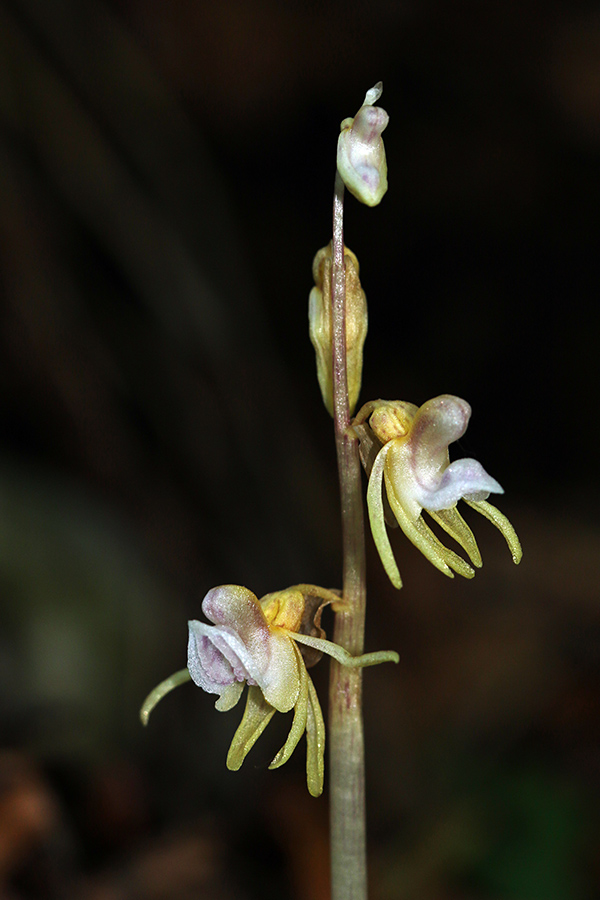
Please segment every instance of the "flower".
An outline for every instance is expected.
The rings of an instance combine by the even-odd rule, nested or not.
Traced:
[[[387,190],[387,166],[384,145],[381,136],[389,121],[389,116],[384,110],[373,105],[380,99],[383,88],[382,82],[378,82],[374,87],[367,91],[363,105],[354,118],[348,118],[341,122],[337,153],[337,167],[346,187],[360,201],[371,207],[379,204]]]
[[[249,689],[243,718],[233,738],[227,757],[227,768],[237,771],[275,713],[294,711],[291,729],[286,742],[271,763],[270,768],[277,768],[287,762],[305,731],[307,736],[307,780],[309,792],[315,797],[323,793],[325,729],[321,707],[306,666],[318,661],[322,653],[327,653],[343,665],[364,667],[386,661],[398,661],[398,655],[392,652],[371,653],[353,658],[341,647],[324,639],[320,621],[323,607],[329,603],[340,604],[340,597],[333,592],[311,585],[299,585],[267,595],[260,600],[247,588],[236,585],[223,585],[209,590],[202,603],[202,610],[213,625],[195,620],[189,622],[188,666],[154,689],[143,704],[140,714],[145,725],[153,708],[166,693],[189,678],[206,692],[219,695],[215,705],[219,711],[227,711],[237,704],[247,683]]]
[[[505,537],[515,563],[521,562],[522,550],[516,532],[506,517],[486,500],[490,493],[504,493],[501,487],[475,459],[460,459],[450,464],[448,446],[465,433],[472,410],[466,401],[451,395],[441,395],[418,407],[411,403],[379,400],[364,405],[354,421],[361,441],[363,462],[370,471],[367,499],[372,534],[386,573],[397,589],[402,583],[386,529],[386,513],[391,515],[406,535],[437,568],[450,577],[456,572],[468,578],[473,577],[475,571],[466,561],[443,544],[424,521],[423,510],[464,549],[474,567],[481,567],[482,561],[473,533],[456,508],[461,499],[493,523]],[[370,417],[369,430],[362,424]]]

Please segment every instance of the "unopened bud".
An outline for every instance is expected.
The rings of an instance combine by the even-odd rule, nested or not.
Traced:
[[[316,353],[317,373],[323,399],[328,412],[333,416],[332,312],[331,290],[332,247],[332,243],[318,251],[313,262],[313,274],[315,286],[311,291],[309,299],[309,334]],[[344,246],[346,293],[346,349],[348,390],[350,413],[354,411],[361,387],[364,343],[368,325],[366,297],[359,280],[359,263],[353,252]]]
[[[380,82],[367,92],[363,105],[354,118],[347,118],[341,124],[341,133],[338,140],[337,167],[346,187],[360,201],[369,206],[377,206],[387,191],[387,167],[384,144],[381,135],[388,123],[390,117],[384,110],[373,105],[380,98],[383,87]]]

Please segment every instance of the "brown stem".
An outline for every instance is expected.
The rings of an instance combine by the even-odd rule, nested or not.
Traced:
[[[343,204],[344,186],[340,174],[336,173],[333,219],[332,314],[334,426],[340,485],[343,544],[343,597],[348,609],[335,615],[334,640],[354,656],[363,653],[366,595],[366,574],[363,505],[358,441],[350,430],[346,364],[345,275],[343,229]],[[332,660],[330,684],[329,733],[332,900],[367,900],[364,748],[362,715],[362,670],[344,667]]]

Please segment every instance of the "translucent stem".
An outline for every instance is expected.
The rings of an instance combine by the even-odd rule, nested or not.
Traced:
[[[343,229],[343,208],[344,186],[340,174],[336,173],[333,214],[332,308],[334,425],[340,486],[343,539],[343,598],[346,609],[335,614],[334,641],[355,657],[363,652],[366,593],[365,578],[364,520],[358,442],[350,428],[346,364],[345,275]],[[347,668],[332,660],[331,667],[329,725],[331,861],[332,873],[332,900],[367,900],[364,752],[362,713],[362,669]]]

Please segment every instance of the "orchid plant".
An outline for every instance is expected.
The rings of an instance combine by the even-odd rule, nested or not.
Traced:
[[[343,588],[335,591],[304,583],[258,598],[246,587],[225,584],[207,591],[201,606],[207,621],[190,620],[187,666],[162,682],[147,697],[140,712],[144,725],[158,702],[174,688],[190,680],[205,692],[217,695],[216,709],[224,713],[236,706],[247,685],[246,707],[226,757],[228,769],[237,770],[276,712],[293,714],[289,736],[268,768],[283,766],[306,733],[308,790],[315,797],[323,791],[325,727],[321,706],[308,671],[325,654],[331,658],[329,713],[332,900],[367,900],[363,726],[361,704],[362,668],[399,658],[393,651],[363,653],[366,600],[366,570],[361,461],[368,475],[367,503],[373,539],[385,570],[395,588],[403,586],[386,527],[398,526],[436,568],[448,576],[472,577],[482,561],[475,537],[456,507],[462,500],[494,524],[504,536],[516,564],[523,556],[513,525],[486,499],[504,490],[475,459],[450,461],[448,447],[465,433],[472,410],[467,402],[446,393],[418,406],[407,401],[369,401],[351,418],[360,392],[367,313],[366,298],[360,282],[358,258],[343,243],[343,204],[345,187],[365,206],[377,206],[387,191],[387,166],[382,134],[388,123],[388,114],[376,105],[383,90],[380,82],[368,91],[356,116],[341,122],[334,193],[332,242],[316,254],[312,269],[315,282],[309,301],[309,335],[315,349],[318,380],[325,406],[333,418],[340,486],[343,542]],[[445,545],[424,519],[424,512],[468,555],[470,563]],[[333,641],[327,640],[320,621],[325,607],[330,605],[335,615]]]

